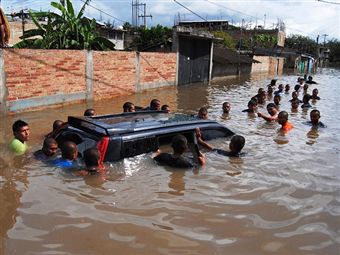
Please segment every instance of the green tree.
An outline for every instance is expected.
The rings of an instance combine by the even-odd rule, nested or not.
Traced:
[[[277,37],[272,35],[264,34],[255,34],[252,39],[253,41],[253,46],[255,47],[268,48],[272,48],[276,46],[277,44]]]
[[[288,36],[285,40],[285,47],[298,50],[299,52],[303,53],[316,54],[317,46],[317,45],[316,41],[306,36],[299,35],[295,34]]]
[[[172,37],[172,29],[167,27],[164,27],[160,25],[157,25],[157,26],[149,28],[143,28],[143,27],[136,29],[138,36],[135,37],[129,48],[131,49],[135,48],[139,51],[147,50],[147,49],[160,45],[169,41]]]
[[[215,32],[214,33],[214,37],[223,40],[218,44],[222,44],[225,47],[231,49],[235,49],[235,42],[231,36],[226,32],[222,31],[217,31]]]
[[[330,62],[340,62],[340,41],[336,39],[333,39],[329,41],[328,42],[326,45],[330,50],[329,58]]]
[[[86,7],[90,0],[86,0],[78,14],[75,13],[73,6],[70,0],[66,0],[66,7],[56,2],[51,2],[51,6],[57,9],[61,13],[59,14],[52,12],[30,12],[30,15],[37,28],[25,31],[21,39],[24,39],[15,45],[16,48],[29,48],[52,49],[73,49],[114,50],[114,44],[107,39],[100,36],[95,32],[96,26],[96,19],[89,20],[83,16]],[[37,21],[42,18],[48,21],[46,24],[41,24]]]

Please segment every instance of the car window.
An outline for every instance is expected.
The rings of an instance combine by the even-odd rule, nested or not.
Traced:
[[[153,137],[149,138],[145,138],[129,140],[123,142],[123,144],[122,153],[123,157],[131,157],[137,155],[154,151],[156,151],[159,147],[157,138],[156,137]]]
[[[201,129],[201,132],[204,140],[210,140],[223,137],[227,137],[232,135],[234,134],[230,131],[225,129],[203,129],[205,128]]]

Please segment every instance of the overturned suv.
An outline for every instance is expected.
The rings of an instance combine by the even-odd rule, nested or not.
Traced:
[[[189,148],[196,148],[190,145],[195,145],[196,141],[195,136],[195,129],[200,128],[202,135],[205,140],[232,136],[234,133],[223,125],[215,121],[209,120],[202,120],[195,117],[182,114],[171,114],[158,111],[142,111],[138,112],[95,116],[96,117],[75,117],[69,116],[67,125],[58,130],[54,136],[60,145],[65,141],[72,141],[76,143],[81,156],[87,148],[97,147],[101,153],[101,162],[111,162],[149,152],[156,151],[160,145],[170,143],[173,136],[181,134],[185,135],[189,142]]]

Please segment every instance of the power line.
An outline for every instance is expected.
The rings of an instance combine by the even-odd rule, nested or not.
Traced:
[[[257,19],[257,17],[250,15],[234,9],[229,8],[215,2],[213,2],[209,0],[205,0],[205,1],[210,3],[221,8],[233,11],[244,15],[249,17]]]
[[[116,20],[120,21],[124,23],[128,22],[127,21],[120,19],[110,14],[109,14],[102,10],[88,3],[87,5],[100,12]],[[83,0],[79,0],[84,3],[87,1]]]
[[[331,4],[340,5],[340,3],[336,2],[327,1],[323,0],[316,0],[319,2],[328,3],[326,4]]]
[[[184,8],[189,11],[203,20],[207,22],[207,19],[204,18],[187,7],[175,0],[173,0],[173,1]]]

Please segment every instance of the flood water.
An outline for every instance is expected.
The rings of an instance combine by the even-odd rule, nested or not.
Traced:
[[[314,131],[305,122],[309,120],[309,110],[290,114],[290,120],[295,127],[286,136],[278,132],[278,123],[266,123],[263,119],[243,113],[249,99],[257,93],[258,88],[266,86],[272,77],[260,76],[246,77],[216,82],[212,85],[195,85],[151,91],[142,94],[90,104],[78,104],[40,111],[1,117],[0,138],[0,254],[183,254],[324,254],[340,254],[340,249],[340,113],[339,109],[340,95],[340,70],[323,69],[313,77],[320,84],[310,86],[309,92],[317,86],[321,101],[313,102],[313,106],[321,111],[321,120],[328,127]],[[174,111],[192,113],[203,105],[209,106],[209,118],[218,120],[246,139],[245,156],[238,158],[229,158],[206,152],[207,166],[191,171],[171,171],[155,164],[148,153],[112,164],[107,177],[75,177],[60,170],[46,166],[30,157],[12,158],[5,148],[12,136],[11,129],[12,122],[20,118],[28,122],[31,128],[30,150],[34,151],[40,148],[44,134],[49,132],[55,119],[66,120],[68,115],[82,115],[85,107],[94,107],[98,114],[120,112],[123,102],[129,100],[138,105],[146,106],[153,97],[159,98],[163,103],[168,103]],[[279,77],[278,83],[296,85],[297,75],[284,75]],[[232,106],[230,117],[222,117],[221,104],[228,100]],[[283,95],[280,108],[290,113],[290,95]],[[220,139],[211,142],[214,146],[227,149],[228,141]],[[265,107],[259,107],[259,111],[266,112]]]

